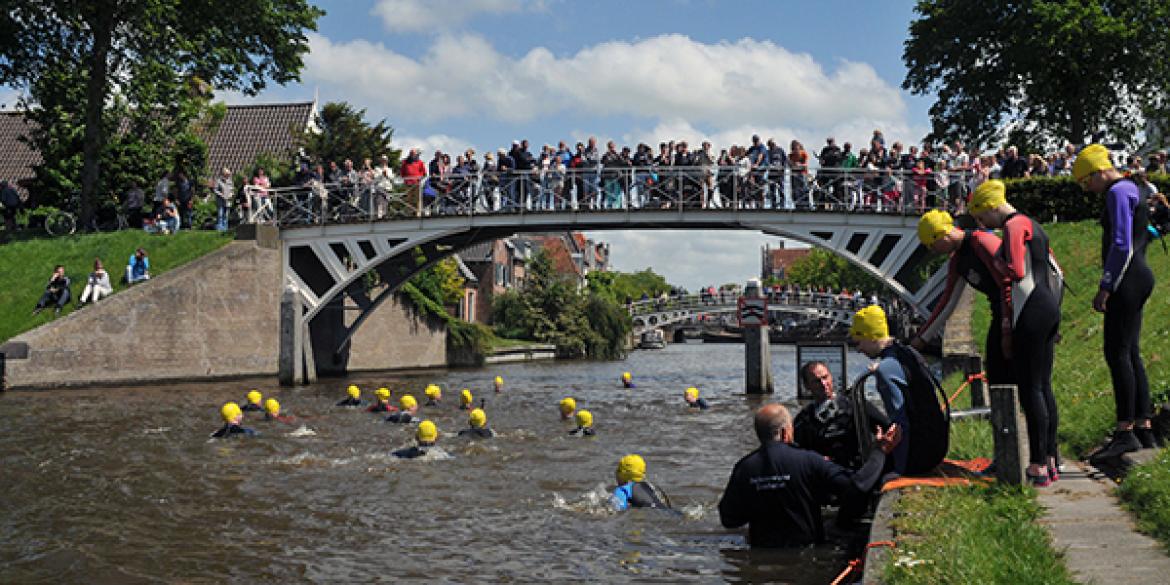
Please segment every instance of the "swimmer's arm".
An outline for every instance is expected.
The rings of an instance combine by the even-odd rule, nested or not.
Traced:
[[[871,426],[875,425],[880,426],[883,428],[889,428],[890,422],[886,414],[881,411],[877,407],[867,400],[863,400],[865,410],[866,408],[867,417]]]
[[[901,389],[907,387],[906,376],[898,360],[891,358],[881,360],[874,372],[878,382],[877,387],[887,409],[887,415],[892,415],[892,411],[898,411],[904,409],[904,400]]]
[[[629,501],[632,494],[627,488],[627,486],[623,485],[614,490],[611,496],[611,502],[616,511],[626,511],[629,507]]]

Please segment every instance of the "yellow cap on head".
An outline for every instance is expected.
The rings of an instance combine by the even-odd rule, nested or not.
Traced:
[[[268,398],[264,403],[264,407],[266,412],[271,415],[275,416],[279,414],[281,408],[279,402],[273,398]]]
[[[622,380],[628,382],[632,379],[632,375],[631,373],[627,371],[622,373]]]
[[[954,227],[953,217],[945,211],[939,210],[932,210],[927,212],[920,218],[917,229],[919,238],[922,244],[928,248],[934,244],[935,242],[949,234]]]
[[[224,421],[229,423],[233,422],[242,416],[242,411],[237,403],[233,402],[226,402],[221,409],[221,415]]]
[[[576,413],[575,418],[579,427],[591,428],[593,425],[593,416],[588,410],[581,410]]]
[[[391,391],[385,387],[380,387],[375,391],[376,396],[381,400],[385,401],[389,399],[391,395]]]
[[[866,340],[881,340],[889,337],[888,326],[884,310],[879,305],[870,305],[856,312],[848,335],[856,338]]]
[[[566,397],[561,400],[559,404],[560,410],[562,413],[566,415],[573,412],[576,408],[576,403],[574,399],[570,397]]]
[[[432,399],[437,399],[441,398],[441,389],[438,385],[430,384],[425,388],[424,392],[426,396]]]
[[[1078,154],[1073,164],[1072,171],[1073,176],[1076,181],[1080,182],[1093,173],[1102,170],[1114,167],[1110,159],[1108,150],[1100,144],[1090,144],[1083,148]]]
[[[685,392],[685,397],[692,399],[697,399],[699,396],[699,390],[695,387],[688,387]]]
[[[1006,203],[1006,187],[1002,180],[995,179],[991,179],[980,184],[976,189],[971,198],[969,206],[969,211],[973,214],[977,214],[992,210]]]
[[[485,411],[479,408],[476,408],[469,413],[469,424],[474,428],[482,428],[486,426],[487,417]]]
[[[429,420],[425,420],[420,422],[416,432],[417,441],[430,443],[435,442],[438,436],[438,430],[434,422]]]
[[[639,482],[645,480],[646,468],[646,464],[643,458],[636,454],[630,454],[621,459],[617,468],[617,474],[619,481],[623,483],[632,482]]]
[[[254,389],[247,393],[246,397],[250,403],[259,405],[262,399],[262,395],[259,391]]]
[[[356,399],[360,397],[360,388],[356,385],[350,385],[347,390],[349,396]]]
[[[501,385],[505,382],[501,376],[496,376],[494,380],[495,384],[497,385]]]
[[[471,392],[468,388],[464,388],[461,392],[460,397],[462,404],[466,405],[470,405],[473,400],[473,396]]]
[[[405,409],[409,409],[417,407],[417,400],[411,395],[407,394],[400,397],[400,403],[401,407]]]

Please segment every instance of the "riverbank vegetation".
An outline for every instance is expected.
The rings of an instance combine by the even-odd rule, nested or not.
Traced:
[[[139,230],[124,230],[110,233],[81,234],[57,238],[28,239],[5,244],[0,255],[0,269],[4,282],[0,290],[0,340],[5,340],[36,327],[53,319],[53,312],[48,310],[36,316],[31,315],[32,309],[43,292],[55,265],[61,263],[72,280],[72,302],[62,311],[62,315],[71,312],[84,287],[95,258],[101,258],[116,294],[128,287],[121,280],[130,256],[139,247],[145,248],[151,263],[151,275],[157,276],[209,253],[232,241],[231,236],[215,232],[183,231],[167,236],[151,236]]]
[[[898,506],[898,550],[886,572],[889,583],[1035,582],[1052,583],[1068,582],[1068,575],[1044,532],[1035,523],[1039,513],[1032,489],[998,487],[906,490]],[[1100,228],[1094,221],[1045,225],[1053,249],[1064,270],[1068,286],[1062,309],[1062,340],[1057,346],[1053,382],[1060,415],[1059,437],[1066,457],[1082,458],[1100,443],[1113,424],[1114,410],[1108,369],[1102,355],[1102,316],[1089,308],[1100,274]],[[1137,518],[1140,529],[1170,544],[1170,456],[1164,451],[1149,463],[1134,468],[1122,483],[1118,493]],[[1154,242],[1147,256],[1159,282],[1147,307],[1141,341],[1153,395],[1166,395],[1170,347],[1170,303],[1165,303],[1166,283],[1170,275],[1170,257]],[[990,457],[993,451],[991,431],[987,422],[971,421],[952,425],[950,455],[955,458]],[[981,341],[989,317],[986,303],[978,300],[972,322],[977,340]],[[944,385],[949,392],[956,388],[961,378],[954,376]],[[956,401],[963,405],[970,400],[965,395]]]

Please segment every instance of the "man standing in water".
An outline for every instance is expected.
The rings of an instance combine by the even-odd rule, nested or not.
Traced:
[[[828,461],[818,453],[794,447],[792,419],[786,407],[780,404],[767,404],[756,412],[754,425],[761,447],[740,460],[735,466],[719,504],[720,521],[725,528],[736,528],[749,524],[749,543],[756,547],[784,547],[803,546],[824,541],[824,530],[820,508],[830,494],[837,495],[844,504],[864,498],[880,477],[886,456],[900,441],[900,432],[896,424],[885,431],[877,429],[874,446],[861,469],[854,472]],[[838,523],[850,520],[839,514]]]
[[[864,462],[861,450],[859,430],[854,417],[856,407],[865,408],[867,421],[884,429],[889,425],[888,417],[866,400],[857,406],[847,396],[837,394],[833,377],[827,365],[819,360],[804,363],[800,370],[800,380],[805,389],[812,394],[814,401],[803,408],[796,416],[794,422],[794,443],[805,449],[810,449],[827,457],[836,464],[857,470]]]

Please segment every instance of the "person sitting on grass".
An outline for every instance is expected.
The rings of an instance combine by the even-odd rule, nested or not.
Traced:
[[[44,292],[38,301],[32,313],[34,316],[38,314],[50,304],[55,304],[55,314],[59,314],[63,307],[67,305],[71,297],[70,287],[71,281],[69,277],[65,275],[65,267],[59,264],[54,267],[54,270],[46,286]]]
[[[105,271],[100,258],[95,258],[94,265],[94,270],[90,274],[88,278],[87,283],[79,299],[79,306],[91,302],[96,302],[101,298],[105,296],[109,296],[113,291],[108,272]]]
[[[150,263],[146,251],[140,247],[130,256],[126,270],[125,281],[129,284],[133,284],[151,279],[150,278]]]

